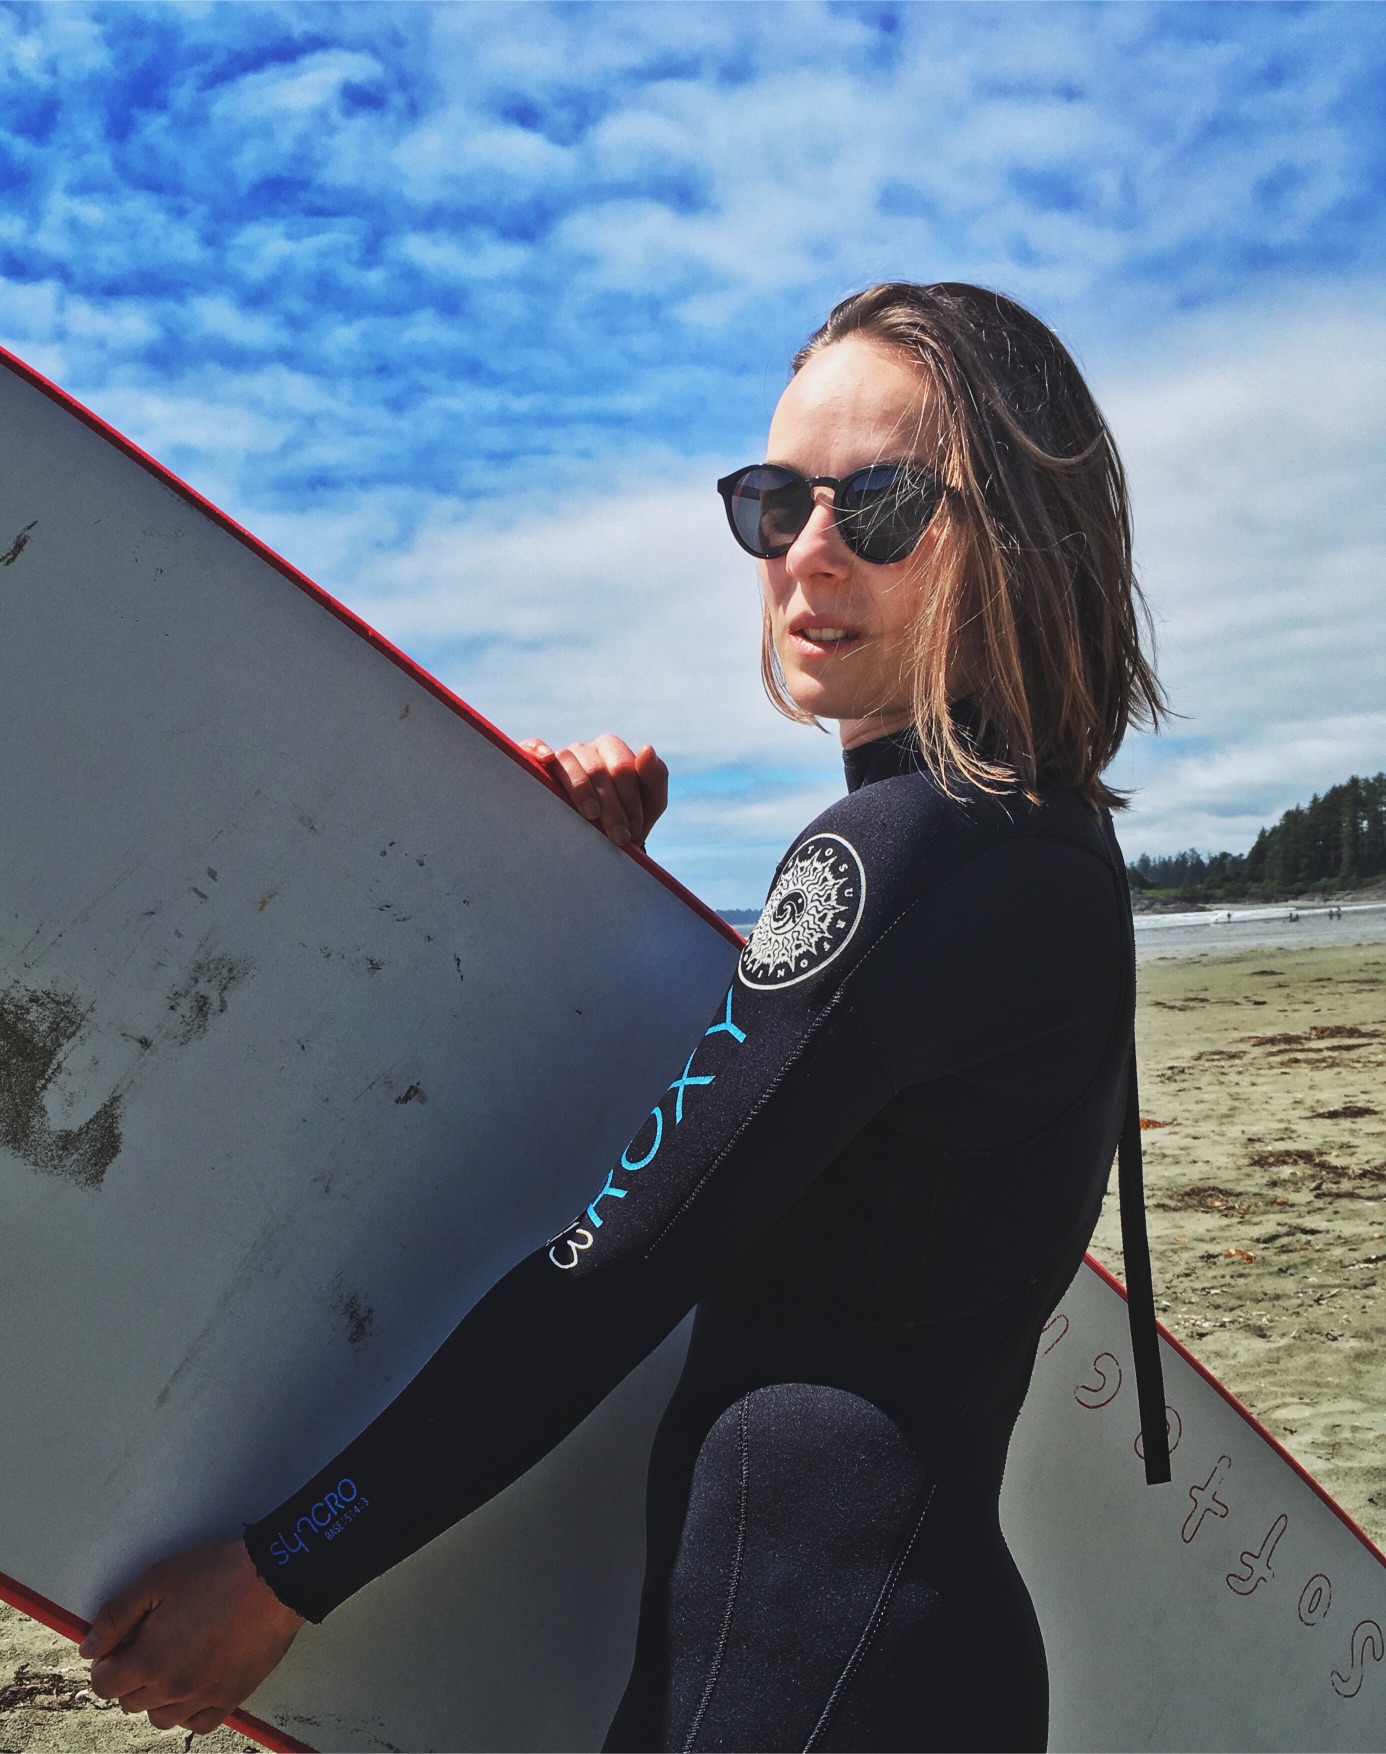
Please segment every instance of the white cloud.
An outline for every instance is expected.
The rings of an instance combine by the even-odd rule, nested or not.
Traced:
[[[473,699],[507,725],[528,724],[545,736],[566,738],[609,727],[660,742],[674,758],[697,769],[750,761],[757,767],[799,765],[806,738],[769,711],[758,680],[759,604],[753,563],[734,547],[712,484],[725,466],[709,461],[683,465],[677,478],[639,488],[604,470],[557,510],[501,529],[478,520],[429,522],[409,547],[357,583],[366,607],[415,646],[457,654],[450,663],[470,676]]]
[[[605,469],[552,509],[505,523],[439,501],[414,505],[414,531],[395,546],[375,546],[382,520],[399,510],[374,500],[347,513],[277,514],[256,521],[259,532],[512,736],[540,735],[557,744],[611,730],[634,743],[652,741],[673,768],[677,803],[651,850],[720,906],[758,900],[789,837],[843,789],[836,739],[783,720],[766,702],[758,679],[759,607],[753,563],[733,546],[713,484],[726,462],[662,460],[667,477],[635,483]]]
[[[1242,851],[1264,821],[1352,773],[1386,768],[1386,314],[1378,299],[1307,289],[1297,299],[1266,310],[1243,307],[1167,328],[1137,359],[1093,374],[1130,470],[1142,576],[1159,624],[1161,671],[1180,719],[1170,725],[1168,740],[1137,739],[1121,769],[1141,790],[1123,831],[1133,850],[1166,851],[1189,844]]]
[[[1221,748],[1190,756],[1173,749],[1163,761],[1154,764],[1136,799],[1136,808],[1117,825],[1126,854],[1171,852],[1193,846],[1203,851],[1245,850],[1259,831],[1291,804],[1302,803],[1353,773],[1369,775],[1386,768],[1386,711],[1299,719],[1248,727],[1241,739]],[[1138,756],[1131,764],[1138,774],[1143,764]]]

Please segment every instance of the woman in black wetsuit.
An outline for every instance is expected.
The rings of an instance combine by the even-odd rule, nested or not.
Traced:
[[[493,1287],[386,1412],[241,1542],[210,1544],[158,1566],[104,1610],[87,1643],[96,1691],[165,1725],[210,1728],[265,1676],[296,1632],[502,1489],[564,1437],[696,1304],[694,1339],[650,1465],[648,1562],[634,1670],[608,1740],[610,1748],[1042,1749],[1048,1687],[1040,1632],[996,1517],[1005,1453],[1045,1321],[1076,1270],[1093,1228],[1127,1109],[1135,983],[1126,885],[1101,776],[1131,720],[1158,714],[1159,690],[1141,650],[1124,481],[1111,438],[1073,362],[1050,331],[1011,301],[973,287],[884,285],[845,301],[803,351],[772,422],[768,459],[720,482],[735,538],[761,561],[767,687],[785,712],[841,725],[849,792],[793,842],[725,998],[673,1082],[573,1223]],[[613,839],[640,838],[660,805],[658,760],[606,740],[539,756]],[[370,1505],[329,1540],[316,1533],[348,1490]]]

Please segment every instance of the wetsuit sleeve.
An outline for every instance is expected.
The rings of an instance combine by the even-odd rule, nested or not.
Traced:
[[[815,1053],[804,1055],[806,1029],[773,1028],[743,988],[733,987],[676,1078],[569,1229],[519,1263],[468,1313],[426,1366],[377,1419],[299,1492],[247,1531],[246,1542],[257,1568],[284,1602],[313,1621],[501,1490],[560,1442],[683,1318],[703,1293],[889,1098],[890,1090],[843,1017],[820,1020]]]
[[[990,1003],[969,956],[943,959],[972,992],[926,992],[921,982],[930,937],[956,933],[955,912],[966,891],[939,909],[936,926],[916,906],[928,864],[916,861],[904,886],[888,870],[876,875],[846,836],[820,831],[792,850],[727,995],[673,1080],[571,1226],[517,1265],[472,1309],[417,1377],[369,1427],[302,1489],[246,1533],[256,1566],[283,1602],[314,1620],[504,1488],[564,1438],[674,1326],[906,1082],[931,1074],[922,1059],[955,1057],[955,1034],[940,1024],[888,1061],[879,1043],[892,1038],[891,1014],[925,1005],[954,1013]],[[993,1004],[989,1043],[1033,1027],[1028,1016],[998,1017]],[[868,1015],[853,1002],[853,974],[874,966]]]

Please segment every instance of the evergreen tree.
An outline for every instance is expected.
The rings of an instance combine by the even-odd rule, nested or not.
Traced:
[[[1143,853],[1129,869],[1132,888],[1169,891],[1192,899],[1257,890],[1271,894],[1293,894],[1316,884],[1350,883],[1386,875],[1386,771],[1366,779],[1355,776],[1283,814],[1277,823],[1260,831],[1246,856],[1224,852],[1203,856],[1196,848],[1158,858]]]

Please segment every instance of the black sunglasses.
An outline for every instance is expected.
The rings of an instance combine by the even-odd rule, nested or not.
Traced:
[[[777,558],[786,553],[808,523],[815,505],[814,488],[831,487],[837,527],[849,549],[871,564],[893,564],[906,558],[919,542],[947,491],[946,486],[914,463],[896,462],[871,465],[840,479],[829,477],[806,478],[787,467],[766,463],[743,468],[717,482],[734,537],[743,549],[759,559]]]

